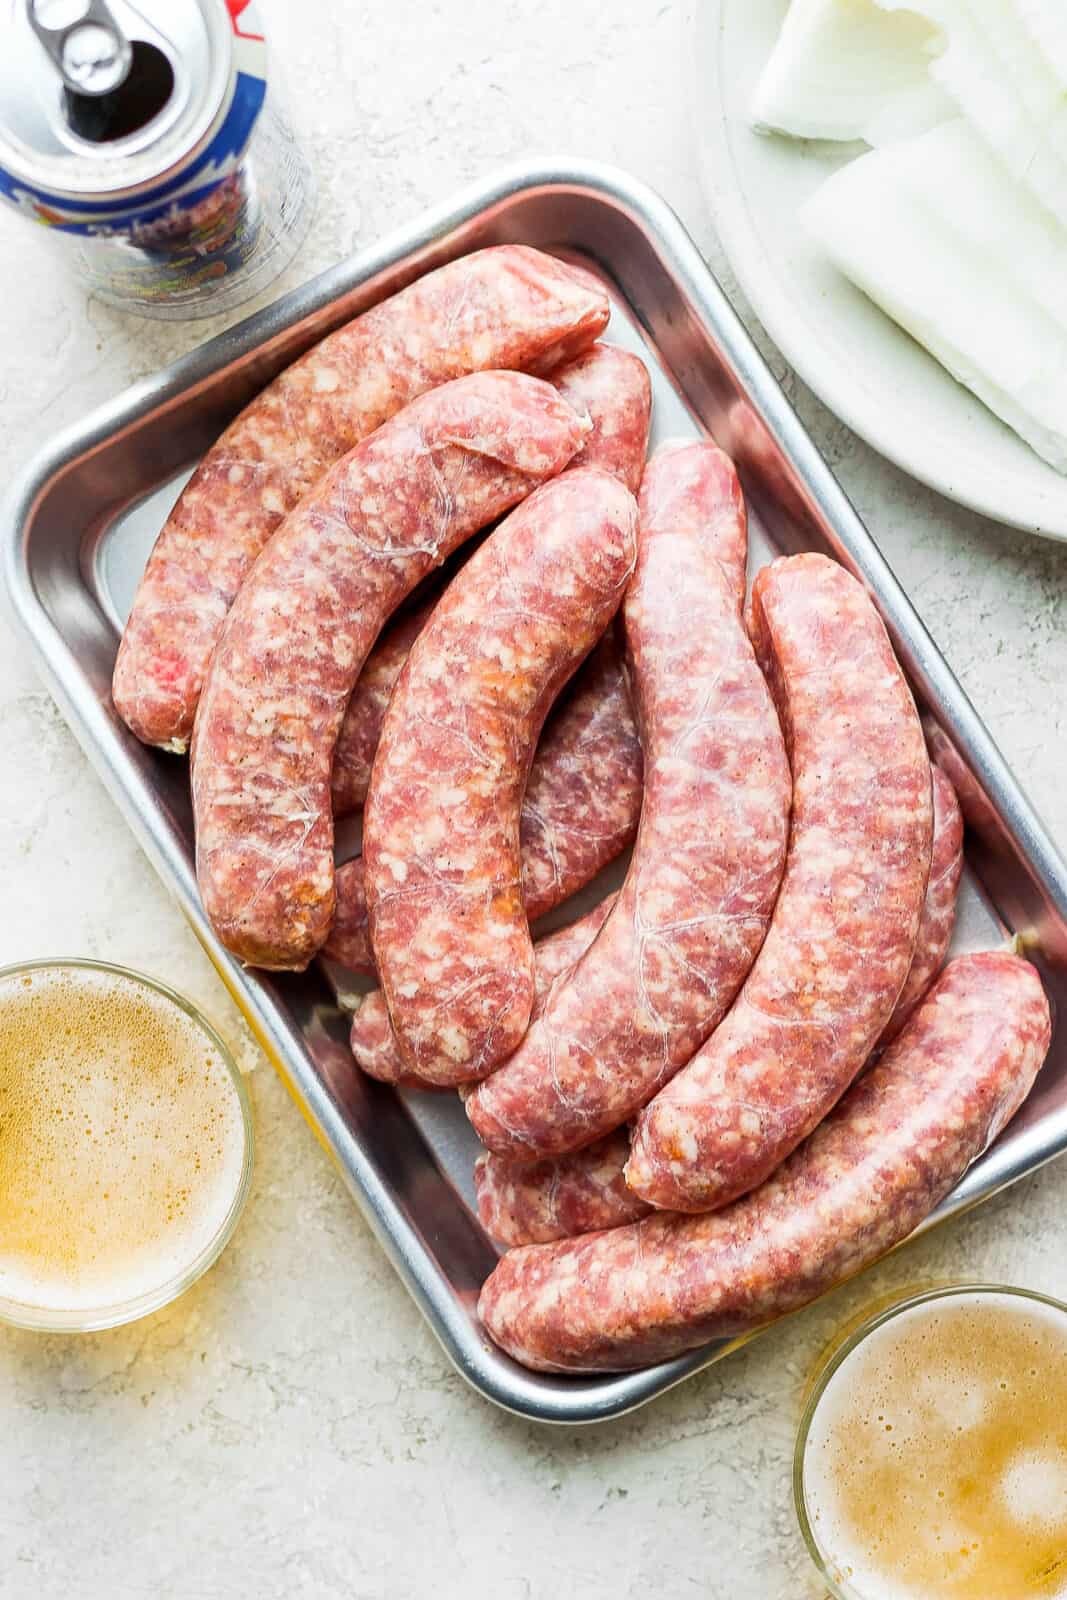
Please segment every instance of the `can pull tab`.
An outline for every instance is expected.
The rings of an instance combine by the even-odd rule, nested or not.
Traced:
[[[132,47],[105,0],[27,0],[29,19],[34,31],[58,70],[67,88],[75,95],[100,96],[111,93],[125,81],[132,63]]]

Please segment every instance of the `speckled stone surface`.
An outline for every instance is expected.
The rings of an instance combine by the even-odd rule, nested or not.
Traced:
[[[95,954],[138,965],[187,991],[215,1017],[250,1071],[260,1154],[253,1195],[235,1241],[217,1268],[178,1305],[130,1329],[74,1340],[0,1331],[0,1594],[7,1600],[119,1600],[151,1594],[182,1600],[289,1600],[297,1596],[526,1600],[579,1593],[586,1600],[712,1595],[737,1600],[798,1600],[819,1595],[790,1511],[789,1462],[805,1376],[826,1338],[864,1302],[899,1287],[944,1276],[1000,1277],[1067,1296],[1067,1162],[1052,1167],[914,1247],[642,1412],[591,1431],[547,1431],[489,1409],[453,1374],[280,1084],[258,1056],[213,974],[35,676],[4,618],[0,625],[0,838],[5,866],[0,961],[57,953]],[[651,182],[675,205],[744,313],[713,236],[685,105],[691,39],[686,7],[667,0],[464,0],[372,0],[347,8],[306,0],[278,28],[322,194],[310,242],[282,286],[297,282],[506,160],[560,150],[613,161]],[[1067,549],[1000,528],[942,501],[875,457],[801,387],[755,328],[766,353],[1059,842],[1067,844]],[[6,475],[55,430],[217,330],[214,324],[145,324],[97,305],[57,271],[30,228],[0,217],[0,454]]]

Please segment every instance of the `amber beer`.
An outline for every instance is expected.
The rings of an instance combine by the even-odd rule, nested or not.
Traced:
[[[1063,1600],[1067,1595],[1067,1306],[1011,1289],[967,1288],[918,1297],[878,1317],[831,1362],[812,1399],[798,1449],[797,1482],[801,1522],[818,1563],[838,1595],[863,1600]]]
[[[67,963],[32,966],[0,973],[0,1317],[31,1327],[100,1327],[120,1322],[171,1299],[213,1260],[236,1220],[250,1165],[250,1127],[244,1089],[221,1040],[188,1006],[159,986],[120,969]]]

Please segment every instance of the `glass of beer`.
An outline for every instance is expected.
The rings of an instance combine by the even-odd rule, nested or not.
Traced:
[[[794,1494],[803,1537],[830,1591],[841,1600],[1064,1600],[1067,1595],[1067,1305],[1037,1293],[1003,1286],[962,1284],[920,1293],[880,1311],[843,1339],[818,1373],[804,1411],[794,1461]]]
[[[249,1188],[253,1156],[251,1108],[241,1073],[218,1033],[186,1000],[155,980],[114,965],[74,959],[36,962],[0,969],[0,1320],[36,1330],[89,1331],[116,1326],[157,1310],[183,1292],[214,1263],[234,1230]]]

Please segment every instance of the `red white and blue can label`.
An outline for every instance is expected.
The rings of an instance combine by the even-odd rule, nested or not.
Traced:
[[[20,182],[0,166],[0,193],[32,220],[65,232],[100,236],[112,232],[130,232],[198,205],[240,166],[267,92],[267,47],[253,0],[225,0],[233,38],[233,67],[228,95],[218,114],[217,123],[208,143],[182,170],[172,173],[136,197],[72,199]]]
[[[255,0],[196,0],[203,14],[211,9],[216,55],[229,53],[229,69],[224,91],[203,135],[191,149],[161,153],[160,174],[124,188],[120,181],[101,185],[99,194],[49,188],[26,173],[7,171],[0,156],[0,201],[67,242],[68,259],[93,291],[110,303],[156,315],[181,316],[214,313],[253,295],[283,269],[302,242],[309,222],[314,180],[282,113],[276,88],[269,93],[267,45]]]

